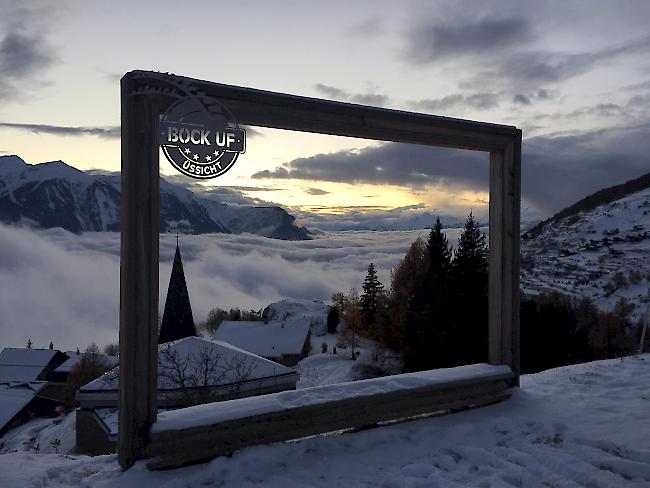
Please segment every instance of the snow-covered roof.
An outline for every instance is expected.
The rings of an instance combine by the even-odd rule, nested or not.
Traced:
[[[286,299],[270,304],[267,311],[271,322],[282,322],[288,325],[307,323],[311,325],[312,334],[317,335],[324,335],[327,331],[327,318],[329,306],[318,300],[290,299]]]
[[[66,351],[65,353],[68,357],[68,359],[58,367],[55,370],[56,373],[63,373],[68,374],[72,369],[81,359],[86,353],[78,353],[75,351]],[[117,357],[113,356],[101,355],[102,359],[111,367],[116,366],[119,361]]]
[[[224,342],[196,337],[189,337],[176,341],[159,345],[158,390],[171,390],[179,388],[179,384],[174,380],[174,368],[179,367],[183,368],[183,375],[187,377],[203,374],[202,365],[204,359],[212,358],[216,364],[213,372],[210,376],[213,380],[207,385],[199,384],[190,386],[211,386],[226,385],[243,381],[250,381],[277,376],[291,374],[296,374],[294,370]],[[114,390],[118,390],[118,367],[80,388],[80,393],[88,392]]]
[[[4,428],[34,397],[46,384],[46,382],[16,382],[4,381],[0,383],[0,429]]]
[[[231,344],[264,357],[279,357],[283,355],[300,354],[304,346],[310,327],[310,322],[294,322],[287,324],[280,322],[273,322],[266,324],[259,321],[223,321],[214,334],[215,339]]]
[[[45,349],[15,348],[5,348],[0,354],[0,380],[30,381],[37,380],[43,371],[57,354],[59,350]]]

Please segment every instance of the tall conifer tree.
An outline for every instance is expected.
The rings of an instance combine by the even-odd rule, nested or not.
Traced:
[[[368,267],[367,275],[362,286],[363,290],[361,297],[361,301],[363,324],[367,331],[372,332],[376,322],[379,295],[383,292],[383,286],[377,276],[376,269],[373,263],[371,262]]]
[[[439,216],[428,236],[427,244],[428,262],[425,284],[427,292],[429,319],[423,332],[423,340],[426,346],[427,354],[426,366],[430,368],[448,366],[450,362],[450,355],[453,351],[449,348],[449,342],[452,332],[450,295],[449,291],[450,285],[450,276],[452,260],[452,252],[445,234]]]
[[[454,325],[453,350],[459,352],[455,359],[456,364],[464,364],[476,362],[485,362],[487,358],[488,336],[488,250],[485,234],[481,232],[479,225],[470,211],[455,251],[451,270],[454,308]]]

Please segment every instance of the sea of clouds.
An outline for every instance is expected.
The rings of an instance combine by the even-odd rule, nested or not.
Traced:
[[[61,229],[38,230],[0,225],[0,347],[23,347],[30,338],[36,347],[46,347],[52,340],[58,349],[85,348],[91,341],[101,345],[118,341],[120,233],[95,233],[73,234]],[[236,235],[218,234],[180,236],[181,251],[195,322],[203,321],[211,307],[257,309],[284,298],[329,300],[333,292],[360,288],[369,262],[374,262],[383,283],[388,285],[392,268],[397,265],[418,235],[426,237],[428,230],[417,231],[328,233],[309,241],[283,241],[247,234]],[[160,310],[163,310],[176,242],[175,235],[160,235]],[[455,244],[459,230],[449,230],[450,241]]]

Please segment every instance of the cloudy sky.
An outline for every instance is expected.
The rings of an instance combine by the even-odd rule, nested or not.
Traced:
[[[650,3],[645,0],[536,1],[336,1],[318,2],[276,1],[203,2],[65,1],[53,2],[0,0],[0,154],[18,154],[31,163],[61,159],[79,168],[119,169],[119,77],[131,69],[152,69],[237,85],[314,97],[514,125],[524,129],[523,176],[524,207],[545,216],[602,187],[622,182],[650,170]],[[446,213],[485,212],[487,201],[487,157],[483,154],[262,129],[250,134],[246,152],[228,174],[212,183],[232,190],[235,195],[280,203],[298,212],[332,213],[387,212],[396,207]],[[172,176],[174,170],[161,160],[161,172]]]

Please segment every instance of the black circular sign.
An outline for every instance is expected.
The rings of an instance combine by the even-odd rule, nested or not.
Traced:
[[[208,179],[220,176],[232,168],[240,153],[245,152],[245,130],[239,127],[227,109],[220,105],[212,104],[210,113],[202,103],[193,98],[184,98],[174,103],[160,119],[158,135],[163,152],[171,164],[182,173],[195,179]]]

